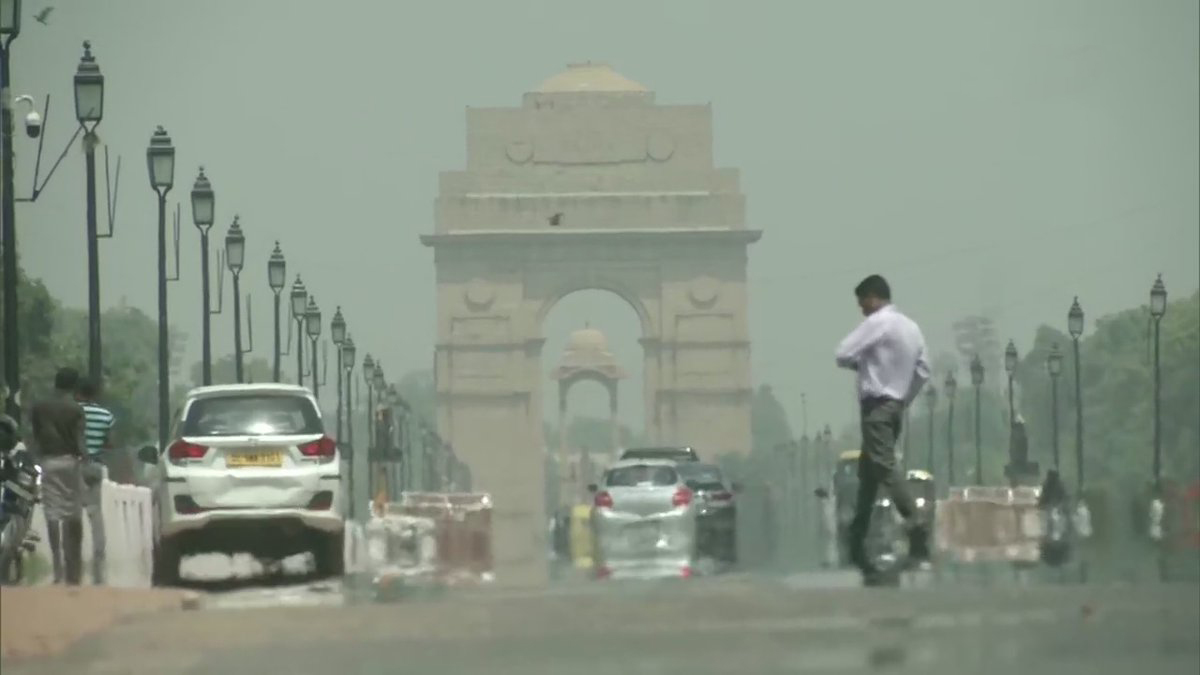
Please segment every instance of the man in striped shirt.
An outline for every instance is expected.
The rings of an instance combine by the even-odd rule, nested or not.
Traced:
[[[85,489],[84,504],[91,530],[93,547],[92,574],[94,585],[102,585],[105,580],[106,538],[101,503],[102,484],[105,477],[105,455],[111,448],[111,431],[115,422],[115,417],[112,412],[97,403],[100,390],[99,383],[85,378],[80,383],[77,399],[85,415],[85,437],[87,456],[83,466],[84,485]]]

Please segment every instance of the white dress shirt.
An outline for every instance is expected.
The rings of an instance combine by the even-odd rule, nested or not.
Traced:
[[[836,362],[839,367],[857,371],[858,398],[885,397],[910,403],[930,376],[930,369],[925,352],[925,341],[918,325],[890,304],[871,314],[839,344],[836,353]]]

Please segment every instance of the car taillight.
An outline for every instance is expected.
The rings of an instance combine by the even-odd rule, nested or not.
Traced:
[[[598,508],[611,508],[615,505],[611,494],[605,491],[603,491],[596,494],[594,500],[594,506]]]
[[[672,500],[672,505],[675,507],[682,507],[691,504],[693,496],[693,492],[688,488],[680,486],[674,494]]]
[[[169,459],[176,462],[188,460],[201,459],[207,454],[208,448],[204,446],[188,442],[183,440],[178,440],[169,447],[168,452]]]
[[[604,566],[600,566],[595,569],[595,575],[597,579],[607,579],[611,577],[612,571],[609,567]]]
[[[680,574],[681,578],[685,579],[689,579],[693,577],[694,573],[693,569],[689,566],[685,566],[681,568]]]
[[[306,457],[320,458],[323,461],[329,461],[333,459],[336,453],[336,442],[327,436],[323,436],[318,440],[299,446],[300,453]]]

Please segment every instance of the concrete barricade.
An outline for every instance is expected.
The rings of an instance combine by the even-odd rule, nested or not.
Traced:
[[[149,587],[151,583],[153,531],[152,497],[150,488],[115,483],[105,478],[101,490],[101,510],[105,526],[107,566],[107,585],[121,587]],[[83,555],[84,560],[83,575],[84,583],[90,583],[93,553],[91,525],[85,514],[84,520]],[[32,527],[41,537],[37,553],[49,561],[51,557],[45,519],[40,506],[35,511]]]

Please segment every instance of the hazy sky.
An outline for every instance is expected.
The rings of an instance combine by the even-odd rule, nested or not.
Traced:
[[[751,254],[751,318],[756,380],[773,384],[799,429],[800,392],[808,392],[811,425],[851,416],[851,378],[832,368],[832,347],[859,318],[850,290],[863,275],[880,271],[892,281],[898,305],[922,323],[934,353],[950,347],[949,324],[962,315],[989,311],[1022,349],[1040,322],[1063,324],[1072,295],[1078,294],[1090,319],[1144,301],[1158,271],[1175,297],[1194,291],[1200,272],[1199,14],[1195,0],[820,1],[485,0],[295,2],[282,0],[56,0],[48,28],[29,20],[14,47],[13,94],[52,95],[46,154],[51,161],[74,128],[71,82],[84,38],[90,39],[107,83],[102,138],[124,158],[116,239],[101,243],[103,300],[155,310],[155,202],[145,172],[144,149],[156,124],[165,124],[178,149],[175,199],[186,199],[198,165],[204,164],[217,194],[217,243],[235,212],[241,215],[249,246],[244,288],[253,292],[260,353],[269,353],[269,309],[265,265],[274,240],[281,240],[291,273],[300,270],[327,315],[340,303],[361,350],[381,356],[390,374],[431,365],[434,334],[432,253],[416,239],[430,229],[438,171],[464,167],[466,106],[508,106],[570,62],[598,60],[655,90],[661,103],[713,103],[717,164],[741,169],[750,225],[766,232]],[[19,244],[25,267],[68,304],[85,305],[83,159],[77,146],[36,205],[18,204]],[[570,330],[588,320],[612,335],[614,352],[639,376],[637,328],[632,311],[613,298],[593,292],[568,298],[548,318],[547,371]],[[189,333],[189,362],[199,356],[198,235],[184,206],[183,282],[172,285],[172,322]],[[19,190],[27,193],[35,145],[17,138]],[[621,414],[640,428],[640,384],[634,382]],[[213,323],[218,354],[232,345],[231,317]],[[51,1],[26,0],[27,15]],[[592,395],[581,395],[588,409],[603,410]]]

